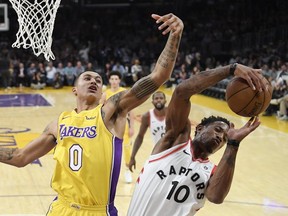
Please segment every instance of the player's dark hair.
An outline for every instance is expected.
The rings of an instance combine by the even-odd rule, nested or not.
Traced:
[[[196,127],[195,134],[194,133],[195,137],[197,133],[197,129],[199,125],[204,126],[205,126],[217,121],[221,121],[225,123],[230,127],[230,121],[229,121],[225,118],[219,116],[215,117],[217,116],[211,116],[207,118],[205,116],[201,121]]]
[[[166,98],[166,94],[165,96],[164,92],[160,91],[155,91],[157,92],[153,93],[152,98],[153,100],[155,96],[155,94],[159,93],[157,94],[162,94],[165,100]]]
[[[74,81],[74,86],[76,86],[79,78],[83,73],[87,72],[88,71],[84,71],[80,73],[76,76],[76,77]],[[94,71],[89,71],[89,72],[93,72],[98,73]]]
[[[122,77],[122,76],[120,72],[115,70],[116,71],[111,71],[108,76],[108,79],[110,79],[110,77],[114,75],[118,76],[121,81]]]

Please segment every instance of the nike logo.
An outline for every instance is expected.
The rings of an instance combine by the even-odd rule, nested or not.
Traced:
[[[92,120],[96,118],[96,116],[90,117],[85,116],[86,118],[86,120]]]
[[[63,120],[70,117],[71,116],[66,116],[62,117],[62,119]]]
[[[183,150],[184,153],[188,155],[191,155],[185,150]]]

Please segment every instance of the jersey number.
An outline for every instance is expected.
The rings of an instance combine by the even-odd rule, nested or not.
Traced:
[[[71,170],[75,171],[79,171],[82,166],[82,154],[83,150],[80,145],[76,144],[74,144],[74,146],[73,144],[69,150],[69,166]]]
[[[190,190],[188,186],[186,185],[182,185],[178,187],[177,187],[179,183],[178,181],[173,181],[172,184],[173,185],[166,199],[170,200],[172,196],[177,203],[181,203],[185,202],[188,197],[190,193]],[[180,194],[181,192],[181,196],[179,196]]]

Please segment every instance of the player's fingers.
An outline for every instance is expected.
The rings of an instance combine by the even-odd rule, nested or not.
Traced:
[[[129,165],[129,169],[132,173],[133,172],[133,168],[132,170],[133,165]]]
[[[172,25],[173,24],[174,24],[177,19],[175,16],[170,17],[168,18],[170,19],[164,20],[161,18],[157,20],[157,24],[158,22],[159,24],[161,19],[163,22],[158,28],[160,30],[161,30],[167,27],[167,26],[171,27]]]
[[[161,16],[157,14],[151,14],[151,17],[155,20],[157,21],[160,17],[161,19]]]
[[[134,169],[135,171],[136,169],[136,164],[133,165]]]
[[[160,24],[159,23],[163,22],[164,23],[168,20],[172,18],[174,15],[171,13],[161,16],[160,15],[156,22],[156,23]]]
[[[170,32],[171,31],[174,33],[172,34],[176,34],[180,31],[178,30],[177,32],[177,25],[179,24],[176,23],[174,23],[172,24],[163,31],[162,34],[164,35]]]
[[[266,84],[267,84],[265,77],[262,74],[262,70],[260,69],[256,69],[258,70],[254,70],[252,74],[251,75],[251,76],[253,80],[253,82],[256,87],[256,89],[260,91],[261,92],[262,90],[266,90],[267,88]]]

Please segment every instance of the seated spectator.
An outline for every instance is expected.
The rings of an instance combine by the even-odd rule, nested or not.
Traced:
[[[284,63],[281,67],[281,71],[278,72],[276,79],[271,82],[273,89],[272,99],[269,106],[268,107],[264,113],[263,116],[270,116],[275,113],[276,113],[277,109],[277,106],[274,105],[278,105],[278,100],[284,97],[288,92],[288,87],[286,79],[284,79],[288,74],[287,68],[285,64]]]
[[[140,60],[139,59],[135,59],[134,63],[131,67],[131,71],[133,79],[134,82],[138,81],[142,76],[143,71],[142,66],[140,63]]]
[[[76,63],[75,70],[75,76],[77,77],[78,76],[85,71],[85,69],[83,65],[82,67],[82,62],[81,61],[77,61]]]
[[[31,82],[34,74],[37,70],[37,69],[36,65],[33,61],[27,69],[27,80],[28,86],[31,86]]]
[[[285,121],[283,120],[288,120],[288,114],[287,116],[288,110],[288,92],[286,95],[278,99],[272,99],[270,103],[271,104],[279,106],[279,110],[277,112],[277,118],[280,120]]]
[[[54,77],[56,73],[57,72],[55,67],[54,66],[52,61],[51,61],[49,62],[48,63],[48,64],[45,69],[46,73],[46,82],[48,86],[53,86],[54,78]]]
[[[14,72],[16,76],[16,83],[17,81],[16,86],[18,86],[22,91],[22,87],[27,85],[27,72],[26,68],[22,62],[18,62],[20,63],[14,68]]]
[[[63,87],[63,83],[61,74],[58,72],[56,72],[54,78],[53,84],[53,88],[58,89],[62,88]]]
[[[40,71],[36,71],[38,72],[34,73],[33,78],[32,76],[31,87],[33,89],[39,90],[40,89],[44,89],[45,85],[46,87],[45,79],[44,79],[42,75],[41,77],[41,73]]]
[[[76,71],[71,62],[68,62],[66,67],[64,69],[65,80],[66,80],[68,86],[73,86],[74,82],[75,76]]]

